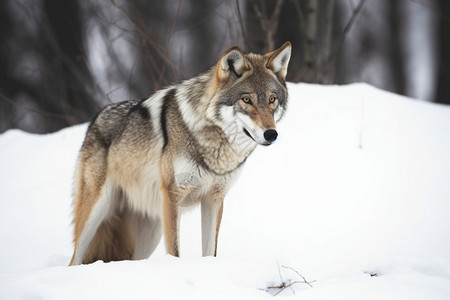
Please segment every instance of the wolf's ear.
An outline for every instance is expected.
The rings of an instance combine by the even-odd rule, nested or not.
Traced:
[[[246,71],[250,70],[250,66],[248,61],[244,54],[239,47],[233,46],[224,52],[224,53],[218,62],[216,66],[216,75],[220,81],[228,79],[231,75],[241,77]]]
[[[272,70],[275,74],[279,74],[279,75],[284,81],[286,76],[292,48],[291,44],[288,40],[287,42],[283,44],[280,48],[274,51],[268,53],[264,55],[268,60],[266,66],[267,68]]]

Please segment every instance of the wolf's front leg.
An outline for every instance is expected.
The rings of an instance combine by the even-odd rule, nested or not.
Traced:
[[[201,203],[201,212],[202,234],[202,256],[216,256],[217,252],[217,245],[219,230],[221,222],[223,209],[223,200],[224,198],[221,194],[221,196],[203,199]]]
[[[162,197],[162,214],[164,235],[166,248],[167,253],[171,255],[179,257],[179,227],[180,213],[179,208],[177,204],[177,199],[174,199],[174,197],[170,197],[171,192],[170,194],[167,187],[162,187],[161,191]]]

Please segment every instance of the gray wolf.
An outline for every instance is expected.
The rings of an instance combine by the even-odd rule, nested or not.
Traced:
[[[281,48],[266,54],[245,54],[236,46],[230,48],[223,53],[216,65],[204,73],[158,91],[148,99],[127,101],[107,106],[94,119],[88,128],[77,162],[74,181],[74,251],[70,265],[86,264],[97,260],[110,261],[148,258],[155,249],[164,233],[166,250],[170,255],[179,256],[179,225],[182,208],[201,204],[202,256],[215,256],[217,252],[217,243],[223,208],[224,197],[241,170],[247,158],[258,144],[268,146],[277,139],[276,122],[280,120],[286,111],[288,94],[285,80],[291,53],[291,44],[287,41]]]

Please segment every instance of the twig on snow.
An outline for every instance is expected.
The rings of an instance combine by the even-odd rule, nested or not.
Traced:
[[[278,266],[278,270],[281,282],[279,285],[275,286],[271,286],[267,287],[268,290],[273,289],[278,289],[278,291],[272,296],[276,296],[286,289],[288,288],[291,289],[292,293],[295,294],[295,292],[292,288],[293,285],[298,284],[306,284],[310,286],[311,288],[314,287],[310,284],[316,281],[316,280],[311,281],[307,281],[306,278],[293,268],[282,265],[281,267],[292,270],[293,271],[299,276],[302,278],[302,281],[298,280],[294,281],[290,281],[290,280],[286,281],[282,278],[281,271],[281,269],[279,263],[277,262]]]
[[[293,271],[297,274],[303,279],[303,283],[304,283],[308,284],[311,288],[314,287],[310,284],[313,282],[316,282],[314,281],[316,280],[308,282],[304,276],[302,275],[296,270],[294,268],[282,265],[283,268],[289,269]]]

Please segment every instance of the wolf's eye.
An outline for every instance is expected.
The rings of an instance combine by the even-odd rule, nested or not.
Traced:
[[[248,97],[242,97],[241,99],[244,103],[251,104],[251,99]]]
[[[271,104],[273,104],[277,99],[277,97],[272,95],[271,97],[270,95],[269,102]]]

